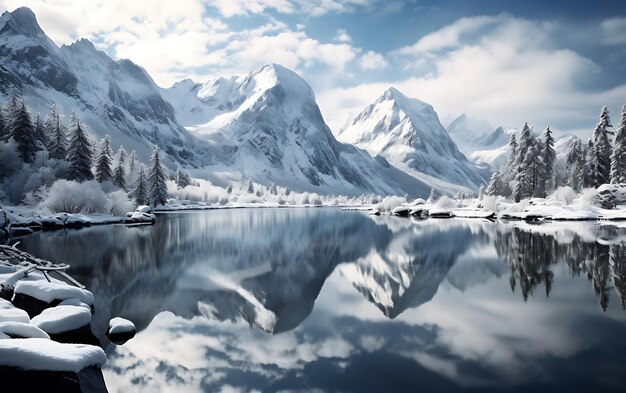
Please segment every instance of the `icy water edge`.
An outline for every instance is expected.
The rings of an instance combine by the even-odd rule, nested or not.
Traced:
[[[623,375],[626,365],[626,229],[594,223],[553,223],[534,225],[524,223],[450,219],[422,221],[325,209],[236,209],[162,214],[154,227],[113,226],[39,233],[22,240],[21,248],[43,258],[72,264],[72,273],[96,295],[95,326],[101,338],[111,316],[121,316],[134,321],[141,333],[124,346],[108,348],[109,360],[104,371],[109,391],[223,391],[436,392],[473,391],[626,391]]]

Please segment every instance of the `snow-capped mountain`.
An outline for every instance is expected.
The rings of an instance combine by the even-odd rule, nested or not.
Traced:
[[[382,157],[372,158],[368,153],[348,144],[339,143],[325,123],[310,86],[295,73],[277,64],[268,64],[247,75],[215,79],[200,85],[186,79],[163,91],[165,96],[174,104],[177,116],[188,130],[228,152],[228,157],[213,162],[209,169],[214,172],[237,171],[244,177],[266,184],[275,183],[287,186],[297,191],[314,191],[322,193],[339,193],[353,195],[368,192],[391,194],[427,195],[430,186],[392,166]]]
[[[473,164],[461,153],[440,122],[437,114],[431,105],[419,100],[407,97],[391,86],[378,99],[367,107],[336,135],[340,141],[353,144],[368,151],[372,154],[379,154],[402,169],[413,175],[426,181],[433,178],[452,185],[476,189],[485,182],[487,174]]]
[[[82,39],[72,44],[59,47],[47,37],[38,24],[35,15],[30,9],[23,7],[11,12],[4,12],[0,18],[0,98],[4,101],[8,95],[14,92],[22,94],[33,110],[44,115],[50,110],[52,102],[58,103],[63,113],[67,115],[75,111],[96,137],[102,137],[106,134],[110,135],[115,147],[122,143],[129,149],[135,149],[143,160],[147,159],[153,144],[159,145],[170,156],[168,161],[197,166],[203,164],[202,144],[177,123],[172,106],[162,97],[160,89],[145,70],[129,60],[115,61],[103,52],[96,49],[90,41]]]
[[[470,116],[464,113],[463,113],[448,124],[446,131],[456,144],[460,151],[467,155],[473,151],[483,147],[483,138],[487,138],[496,129],[490,123],[485,120]]]
[[[508,153],[507,147],[510,136],[517,131],[513,129],[505,129],[500,126],[496,128],[492,126],[485,120],[462,114],[456,118],[446,127],[446,131],[455,142],[460,150],[473,162],[478,165],[488,165],[493,168],[498,167],[503,164]]]

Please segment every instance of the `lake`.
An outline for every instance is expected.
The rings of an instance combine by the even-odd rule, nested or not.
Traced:
[[[294,209],[240,209],[179,212],[159,215],[156,225],[136,227],[112,226],[38,233],[23,239],[20,248],[46,259],[72,264],[70,273],[96,295],[94,329],[101,338],[112,316],[121,316],[132,320],[141,332],[124,346],[107,348],[110,357],[103,371],[110,391],[237,392],[241,391],[374,392],[454,392],[458,391],[559,392],[624,391],[626,363],[626,229],[595,223],[554,223],[540,224],[452,219],[415,220],[327,208]]]

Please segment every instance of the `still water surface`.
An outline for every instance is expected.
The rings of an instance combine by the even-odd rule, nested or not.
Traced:
[[[243,209],[163,214],[153,227],[112,226],[42,233],[23,239],[21,247],[43,258],[72,264],[71,272],[96,295],[95,327],[101,338],[111,316],[122,316],[134,321],[141,332],[123,347],[111,348],[104,376],[111,391],[196,391],[453,392],[457,391],[552,392],[626,391],[626,230],[615,226],[584,223],[527,224],[470,220],[415,220],[328,209]]]

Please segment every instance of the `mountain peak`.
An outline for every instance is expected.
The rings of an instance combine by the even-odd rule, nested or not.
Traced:
[[[45,35],[38,23],[35,15],[32,10],[26,7],[20,7],[11,12],[5,11],[0,18],[0,33],[4,32],[8,25],[14,32],[28,36],[40,36]]]
[[[432,107],[431,105],[425,102],[415,98],[411,98],[407,96],[394,87],[392,86],[384,91],[381,95],[377,101],[378,103],[386,101],[394,101],[402,110],[407,111],[420,111],[426,108]]]

